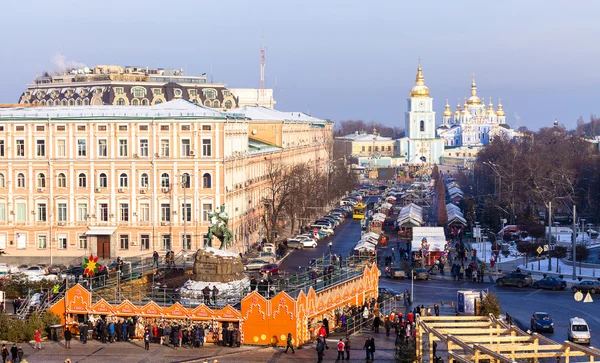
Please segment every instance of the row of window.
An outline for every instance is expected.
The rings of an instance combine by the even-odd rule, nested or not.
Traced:
[[[191,124],[183,124],[179,127],[181,131],[191,131]],[[25,125],[15,125],[15,132],[25,132]],[[170,131],[170,125],[159,124],[160,131]],[[146,123],[145,125],[138,125],[138,131],[147,131],[150,129]],[[56,125],[56,132],[66,131],[66,125]],[[108,131],[108,126],[106,125],[97,125],[97,131]],[[36,132],[45,132],[45,125],[36,125]],[[86,131],[86,125],[76,125],[76,131]],[[128,125],[118,125],[118,131],[128,131]],[[202,131],[211,131],[211,125],[202,125]],[[0,131],[4,131],[4,126],[0,124]]]
[[[381,146],[381,149],[379,146],[375,146],[374,149],[375,152],[380,151],[386,151],[386,147],[385,146]],[[367,147],[363,146],[362,147],[362,152],[363,152],[367,151]],[[392,151],[392,146],[387,146],[387,151]],[[371,152],[372,150],[372,146],[368,146],[368,151]],[[395,150],[396,152],[397,146],[394,145],[393,148],[394,152]]]
[[[118,180],[118,188],[129,188],[129,177],[127,173],[120,173]],[[182,173],[180,184],[182,188],[191,188],[192,179],[189,173]],[[162,173],[160,177],[160,184],[161,188],[170,188],[171,184],[171,179],[169,173]],[[100,173],[98,176],[98,188],[108,188],[108,178],[106,173]],[[204,173],[202,176],[202,188],[212,188],[212,178],[210,173]],[[36,188],[46,188],[46,175],[38,172],[36,180]],[[79,173],[78,178],[77,187],[86,189],[88,185],[86,173]],[[148,173],[141,173],[139,183],[140,188],[149,188],[150,186]],[[57,187],[62,188],[67,188],[67,178],[64,172],[57,175]],[[26,183],[25,175],[21,173],[17,173],[17,188],[26,188]],[[0,172],[0,188],[6,188],[6,179],[4,174]]]
[[[194,156],[195,154],[191,147],[191,139],[181,139],[180,142],[181,147],[180,152],[180,156]],[[139,144],[138,153],[133,156],[137,157],[147,157],[150,155],[149,150],[149,139],[140,139]],[[118,157],[129,157],[129,144],[127,139],[118,139]],[[98,139],[97,157],[107,157],[109,146],[107,139]],[[87,139],[77,139],[77,157],[84,157],[88,156]],[[57,139],[56,142],[56,157],[66,157],[67,153],[67,144],[66,140]],[[212,144],[211,139],[202,139],[202,157],[212,157]],[[170,157],[170,140],[160,140],[159,156],[166,157]],[[15,144],[16,149],[14,154],[18,157],[25,157],[25,153],[26,147],[24,139],[16,139]],[[46,157],[46,140],[36,140],[36,157]],[[5,144],[4,140],[0,140],[0,157],[5,157]]]
[[[37,202],[35,210],[31,212],[35,215],[35,221],[40,222],[48,222],[48,204],[44,202]],[[151,222],[151,214],[150,203],[141,202],[137,212],[138,222],[147,223]],[[193,222],[192,203],[182,203],[179,212],[179,222]],[[130,203],[118,203],[118,213],[117,220],[121,222],[129,222],[131,219],[131,212]],[[68,222],[68,207],[67,202],[58,201],[56,205],[56,222]],[[160,221],[165,222],[178,221],[171,218],[174,211],[170,203],[160,203]],[[97,219],[101,222],[109,222],[114,216],[109,213],[109,203],[99,203]],[[15,205],[15,222],[27,222],[27,204],[17,202]],[[78,203],[76,209],[76,218],[77,222],[86,222],[90,217],[87,203]],[[207,223],[210,219],[208,213],[212,211],[212,203],[202,203],[202,221]],[[6,203],[0,203],[0,222],[7,222]]]
[[[44,107],[61,106],[88,106],[90,103],[89,99],[86,98],[82,99],[79,98],[77,99],[48,100],[49,101],[44,100],[40,101],[40,105]],[[145,98],[141,99],[135,98],[131,100],[130,104],[134,106],[146,106],[150,105],[150,101]],[[212,100],[206,99],[202,104],[207,107],[217,108],[221,108],[221,102],[218,100]],[[125,98],[119,97],[116,101],[116,105],[122,106],[127,105]],[[223,108],[231,109],[233,105],[232,101],[227,100],[223,102]],[[163,99],[159,98],[154,101],[155,106],[156,105],[163,103]],[[198,99],[194,99],[193,102],[198,103]]]

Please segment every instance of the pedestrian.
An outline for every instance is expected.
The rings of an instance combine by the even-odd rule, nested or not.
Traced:
[[[125,319],[121,325],[122,329],[122,341],[127,342],[128,340],[128,324],[126,320]]]
[[[17,344],[13,344],[11,348],[12,363],[14,363],[18,362],[18,349],[16,345]]]
[[[288,333],[287,338],[287,343],[285,353],[287,353],[288,349],[292,348],[291,349],[293,354],[295,353],[293,345],[293,341],[292,334],[290,333]]]
[[[362,315],[363,321],[363,325],[366,324],[366,323],[369,318],[369,316],[370,314],[368,309],[365,305]]]
[[[148,329],[147,327],[144,334],[144,338],[145,350],[149,350],[149,345],[151,337]]]
[[[434,304],[434,308],[435,316],[439,316],[440,312],[439,307],[437,304]]]
[[[370,338],[367,338],[367,339],[363,347],[364,351],[365,349],[366,356],[365,360],[369,360],[370,356]]]
[[[65,349],[69,349],[71,348],[70,344],[72,337],[72,336],[69,325],[68,327],[67,325],[65,328],[64,334],[65,342]]]
[[[324,352],[325,348],[325,342],[324,337],[320,336],[319,336],[317,340],[316,348],[318,360],[317,363],[322,363],[323,359]]]
[[[350,349],[351,349],[349,337],[346,337],[345,344],[344,348],[346,353],[346,360],[349,361],[350,359]]]
[[[480,282],[484,283],[484,276],[485,264],[482,263],[480,267],[479,274],[478,273],[479,281]]]
[[[153,254],[153,268],[155,264],[157,269],[159,266],[159,255],[157,251],[154,251]]]
[[[325,328],[326,335],[324,336],[329,336],[329,322],[327,318],[325,317],[323,320],[323,325]]]
[[[172,332],[172,340],[174,348],[175,349],[177,349],[179,345],[179,332],[174,328]]]
[[[210,286],[206,285],[204,289],[202,289],[203,296],[205,305],[209,305],[210,303],[210,296],[211,290]]]
[[[2,347],[1,352],[2,362],[5,363],[6,363],[6,359],[8,358],[9,353],[8,349],[7,349],[5,344],[3,344]]]
[[[318,335],[324,338],[327,336],[326,330],[324,325],[322,325],[318,332]]]
[[[472,280],[473,282],[477,282],[479,281],[478,279],[478,275],[477,277],[478,273],[477,270],[473,270],[472,273]]]
[[[388,318],[386,318],[384,325],[386,332],[386,336],[389,337],[392,326],[391,320]]]
[[[34,349],[41,349],[41,331],[38,329],[36,329],[35,336],[35,345]]]
[[[213,288],[212,293],[213,304],[216,305],[217,296],[219,292],[219,291],[216,286],[216,284]]]
[[[372,362],[374,360],[375,346],[375,340],[373,336],[370,340],[369,348],[370,358]]]
[[[341,337],[339,341],[337,344],[337,350],[338,354],[337,356],[337,360],[344,360],[345,344],[342,339]]]
[[[23,360],[24,352],[22,346],[20,346],[17,348],[17,352],[18,362],[21,362]]]
[[[375,333],[379,333],[379,327],[381,324],[381,320],[379,316],[380,315],[376,315],[373,321],[373,325],[374,331]]]

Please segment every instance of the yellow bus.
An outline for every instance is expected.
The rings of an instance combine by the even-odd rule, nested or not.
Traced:
[[[360,202],[354,206],[353,218],[356,219],[363,219],[365,216],[366,205],[364,203]]]

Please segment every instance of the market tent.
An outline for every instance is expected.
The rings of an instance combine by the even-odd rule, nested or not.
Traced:
[[[415,204],[411,203],[401,209],[397,219],[397,225],[400,226],[412,225],[413,226],[420,226],[424,224],[423,220],[423,216],[422,207],[418,206]]]
[[[372,220],[375,222],[384,222],[386,218],[386,215],[382,213],[377,213],[373,215]]]
[[[440,251],[444,251],[447,242],[446,239],[443,227],[416,227],[412,229],[413,237],[411,246],[412,251],[416,251],[421,250],[422,246],[422,242],[425,237],[429,246],[429,251],[432,252]]]
[[[375,246],[367,241],[365,240],[361,240],[355,245],[354,250],[362,250],[375,251]]]

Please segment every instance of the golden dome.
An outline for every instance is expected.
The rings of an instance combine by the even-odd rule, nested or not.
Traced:
[[[470,114],[470,111],[468,109],[468,103],[467,105],[468,101],[466,100],[465,99],[465,103],[463,107],[462,113],[465,115]]]
[[[473,76],[471,87],[471,97],[467,100],[467,104],[472,105],[477,105],[481,104],[481,100],[477,95],[477,89],[474,77],[475,74],[473,72],[472,76]]]
[[[447,102],[445,106],[445,110],[443,114],[443,117],[452,117],[452,112],[449,104],[447,99]]]
[[[495,115],[495,113],[492,102],[492,98],[490,96],[490,101],[488,105],[487,112],[488,115]]]
[[[426,87],[424,83],[424,79],[421,66],[419,64],[416,77],[415,84],[412,89],[410,93],[410,97],[413,98],[422,98],[429,97],[429,91],[428,87]]]
[[[504,113],[503,107],[501,103],[501,100],[499,100],[498,108],[496,112],[497,116],[505,116],[505,111]]]

